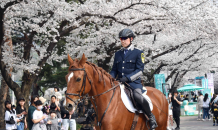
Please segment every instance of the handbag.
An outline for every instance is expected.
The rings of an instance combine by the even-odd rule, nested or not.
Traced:
[[[11,124],[15,124],[15,121],[12,115],[9,120],[10,121],[6,121],[6,123]]]

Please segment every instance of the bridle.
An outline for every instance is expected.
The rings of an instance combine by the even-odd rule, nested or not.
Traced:
[[[83,81],[81,89],[79,93],[78,94],[74,93],[66,93],[66,97],[72,101],[77,105],[78,105],[76,101],[75,101],[67,95],[70,95],[77,96],[81,99],[78,100],[82,100],[83,97],[85,92],[86,80],[86,76],[88,78],[87,74],[85,70],[85,68],[77,68],[75,69],[70,69],[70,71],[84,71]],[[81,94],[82,88],[83,89],[82,96]]]
[[[90,98],[92,100],[95,105],[96,111],[97,122],[97,126],[99,126],[100,128],[100,130],[101,130],[101,121],[102,123],[103,117],[104,117],[106,113],[113,98],[115,92],[115,88],[119,86],[121,84],[116,85],[116,87],[113,83],[113,87],[104,92],[90,97],[89,95],[88,98]],[[102,95],[110,91],[114,89],[113,94],[106,109],[103,114],[100,120],[99,122],[98,120],[98,115],[97,106],[95,101],[95,97]],[[77,96],[80,98],[78,99],[82,101],[84,96],[86,84],[86,77],[87,77],[92,88],[92,82],[88,76],[86,72],[85,68],[77,68],[75,69],[70,69],[70,71],[84,71],[83,81],[81,89],[79,93],[67,93],[65,94],[67,98],[74,102],[77,106],[78,105],[77,102],[78,101],[74,101],[71,97],[70,99],[69,95]],[[82,95],[81,93],[82,91]]]

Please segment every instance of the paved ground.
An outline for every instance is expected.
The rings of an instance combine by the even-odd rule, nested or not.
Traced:
[[[201,121],[197,121],[197,116],[187,116],[179,118],[181,119],[181,123],[180,130],[215,130],[215,129],[217,130],[218,128],[218,126],[213,126],[213,122],[212,120],[210,121],[203,121],[205,122]],[[176,126],[175,123],[174,126]]]
[[[212,121],[207,121],[209,120],[202,122],[204,121],[197,121],[197,116],[185,116],[180,118],[181,120],[180,130],[218,130],[218,126],[213,126],[213,121],[211,120]],[[84,117],[82,118],[76,119],[78,124],[79,123],[80,123],[86,120],[85,119]],[[174,122],[174,127],[175,129],[176,125]]]

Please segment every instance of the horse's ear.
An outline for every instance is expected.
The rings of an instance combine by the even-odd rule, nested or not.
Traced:
[[[68,60],[70,67],[73,63],[73,61],[69,54],[68,55]]]
[[[86,59],[84,52],[83,55],[79,63],[80,65],[84,66],[85,62],[86,64],[87,57]]]

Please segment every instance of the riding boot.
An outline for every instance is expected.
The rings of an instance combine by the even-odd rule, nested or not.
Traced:
[[[157,127],[158,127],[155,116],[151,113],[149,118],[149,116],[148,115],[149,120],[150,130],[152,130],[156,128]]]
[[[137,103],[139,103],[141,107],[143,112],[146,114],[149,119],[150,130],[155,129],[157,126],[158,128],[157,123],[155,117],[151,112],[148,101],[142,96],[142,94],[141,89],[135,89],[133,93],[134,97],[134,99],[135,99]]]

